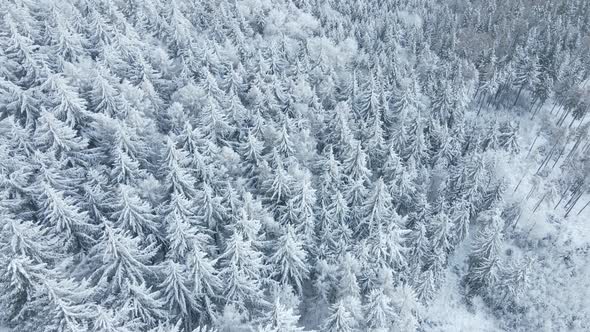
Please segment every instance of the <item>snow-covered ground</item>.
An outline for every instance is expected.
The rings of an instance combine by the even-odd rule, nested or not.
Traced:
[[[464,294],[462,294],[461,277],[465,273],[467,266],[467,256],[470,249],[470,245],[469,241],[465,241],[461,246],[457,248],[449,264],[444,284],[433,303],[429,306],[423,314],[424,322],[422,327],[425,332],[432,332],[455,331],[459,332],[476,331],[489,332],[502,331],[498,326],[496,320],[482,302],[477,298],[471,306],[466,306]]]
[[[527,309],[522,312],[517,311],[502,317],[494,317],[488,307],[476,298],[470,306],[465,303],[461,285],[461,276],[465,274],[467,256],[469,252],[469,242],[457,249],[449,266],[445,283],[434,302],[425,313],[424,317],[427,323],[423,327],[425,331],[526,331],[539,328],[543,331],[588,331],[590,318],[590,207],[577,214],[590,198],[587,194],[582,196],[566,218],[563,201],[555,208],[563,190],[558,190],[555,185],[561,177],[566,176],[561,167],[565,156],[556,161],[552,159],[541,176],[536,173],[545,155],[539,153],[540,149],[546,148],[553,137],[548,137],[548,131],[564,130],[572,132],[577,125],[567,129],[568,121],[560,128],[553,126],[557,120],[555,115],[550,114],[551,104],[547,104],[533,120],[527,113],[519,117],[521,153],[513,156],[507,154],[498,156],[499,170],[505,170],[503,176],[507,182],[505,201],[512,203],[519,203],[522,213],[512,232],[508,232],[504,244],[504,250],[508,250],[514,257],[528,257],[534,260],[529,276],[529,285],[520,297],[520,301]],[[497,111],[499,116],[514,116],[514,114]],[[571,142],[564,147],[567,153],[575,142]]]

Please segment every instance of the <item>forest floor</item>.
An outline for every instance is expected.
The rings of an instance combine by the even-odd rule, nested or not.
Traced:
[[[423,318],[425,322],[422,326],[422,331],[426,332],[471,331],[491,332],[502,331],[498,326],[494,317],[488,308],[480,301],[475,301],[472,306],[466,306],[461,279],[467,269],[467,260],[471,245],[470,241],[466,240],[457,248],[450,262],[446,274],[445,281],[432,304],[427,308],[423,314]]]
[[[552,144],[552,135],[577,128],[578,122],[570,128],[568,119],[562,126],[555,126],[559,116],[550,113],[552,103],[547,103],[532,120],[530,113],[523,113],[516,119],[514,111],[487,110],[501,116],[520,122],[520,152],[515,155],[504,154],[498,156],[499,169],[507,172],[503,175],[507,182],[505,197],[506,202],[520,204],[522,211],[512,233],[505,237],[504,248],[505,255],[517,258],[528,257],[533,259],[532,270],[529,274],[529,285],[519,299],[530,308],[526,311],[495,318],[492,312],[480,299],[475,299],[471,305],[466,305],[461,279],[467,268],[467,259],[470,248],[469,238],[458,248],[451,259],[445,282],[432,305],[426,309],[422,318],[427,323],[422,326],[422,331],[525,331],[541,327],[543,331],[586,331],[590,312],[590,207],[577,214],[590,199],[589,195],[582,196],[567,217],[563,201],[555,208],[562,194],[553,185],[564,175],[561,167],[564,159],[550,161],[541,172],[536,172],[544,157],[537,152]],[[565,152],[569,151],[574,143],[565,146]]]

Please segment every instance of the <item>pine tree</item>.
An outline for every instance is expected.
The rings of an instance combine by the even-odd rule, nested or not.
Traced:
[[[164,302],[160,295],[160,291],[153,291],[144,284],[126,283],[122,290],[123,298],[126,300],[123,306],[124,312],[128,313],[130,320],[138,320],[144,327],[153,327],[166,318],[166,312],[164,309]]]
[[[430,224],[431,239],[435,248],[439,248],[443,253],[450,253],[453,248],[454,239],[452,233],[454,226],[452,222],[448,216],[444,212],[440,212],[434,216]]]
[[[241,157],[245,175],[254,179],[257,175],[257,169],[259,165],[263,160],[262,153],[264,147],[262,142],[257,139],[250,131],[244,139],[244,141],[239,143],[238,150]]]
[[[131,232],[134,236],[138,236],[142,238],[148,238],[148,236],[159,238],[161,237],[160,228],[156,221],[156,217],[150,205],[140,197],[132,187],[125,185],[119,185],[117,195],[117,199],[113,201],[113,205],[114,211],[111,216],[113,220],[116,220],[116,225],[121,228]]]
[[[70,87],[65,77],[59,74],[55,74],[50,76],[44,86],[51,91],[49,95],[53,107],[51,110],[55,117],[72,128],[79,126],[88,117],[88,113],[85,102],[72,87]]]
[[[497,289],[500,296],[496,299],[501,306],[507,300],[516,302],[530,284],[530,278],[534,261],[531,259],[525,259],[523,260],[515,260],[510,262],[501,272],[498,282]]]
[[[521,47],[517,47],[516,52],[514,84],[518,89],[517,95],[513,105],[516,105],[522,91],[526,87],[531,87],[537,84],[538,81],[539,69],[538,59],[536,55],[530,56],[525,49]]]
[[[94,244],[96,234],[98,229],[96,225],[91,224],[87,212],[80,210],[75,201],[71,196],[66,196],[61,192],[56,190],[47,184],[43,184],[41,194],[39,198],[41,218],[49,231],[62,239],[63,243],[72,250],[86,249]]]
[[[76,132],[65,124],[65,123],[58,119],[50,112],[42,110],[40,114],[39,120],[35,133],[35,144],[44,151],[51,151],[58,159],[61,158],[67,157],[68,153],[79,152],[85,149],[88,143],[86,139],[79,137]]]
[[[197,207],[196,215],[200,225],[207,228],[213,235],[216,242],[218,242],[220,231],[223,227],[223,222],[226,217],[226,210],[222,203],[222,197],[215,193],[213,188],[208,183],[203,183],[201,188],[198,189],[195,200]]]
[[[184,321],[184,325],[189,329],[197,321],[200,310],[196,298],[194,290],[190,288],[190,283],[185,266],[173,261],[167,260],[163,267],[163,275],[167,276],[159,286],[165,305],[176,317],[180,317]]]
[[[382,166],[380,167],[382,176],[385,183],[390,186],[398,181],[401,174],[403,170],[403,166],[401,160],[394,147],[390,144],[388,151],[387,151],[385,160]]]
[[[330,131],[327,136],[327,143],[331,144],[334,150],[334,154],[341,160],[345,157],[348,150],[353,148],[353,134],[350,126],[351,112],[350,106],[344,102],[340,102],[335,107],[333,116],[328,124]]]
[[[419,300],[425,304],[432,300],[436,292],[435,278],[433,269],[428,269],[420,274],[415,282],[416,293]]]
[[[91,249],[89,257],[91,257],[86,268],[89,273],[91,281],[100,286],[106,288],[104,296],[114,293],[117,293],[129,283],[136,285],[143,284],[154,279],[155,273],[152,267],[152,259],[156,256],[157,248],[154,244],[144,246],[140,245],[141,239],[137,237],[132,237],[129,232],[114,228],[106,220],[103,224],[104,229],[103,234],[96,246]]]
[[[121,312],[116,312],[113,310],[108,310],[98,307],[93,322],[93,326],[91,331],[95,332],[99,331],[112,332],[130,332],[139,327],[139,323],[135,321],[125,321],[125,314]]]
[[[47,277],[49,273],[43,263],[36,263],[29,257],[22,255],[18,255],[8,256],[4,253],[2,253],[3,262],[0,266],[0,285],[5,291],[0,296],[2,312],[1,318],[7,322],[15,322],[28,316],[25,306],[35,294],[36,290]]]
[[[322,326],[322,331],[329,332],[350,332],[355,331],[357,325],[355,320],[351,314],[348,310],[343,300],[339,300],[330,307],[330,314],[324,322]]]
[[[380,267],[386,267],[395,268],[402,271],[407,265],[407,249],[405,244],[406,240],[406,232],[400,228],[399,223],[402,222],[400,217],[394,212],[392,219],[387,225],[380,226],[376,232],[369,237],[366,241],[365,247],[369,254],[367,258],[367,263],[374,263]]]
[[[418,326],[418,322],[417,315],[419,307],[419,302],[413,289],[408,284],[402,284],[396,288],[394,297],[394,304],[396,308],[397,318],[394,324],[394,331],[403,332],[401,331],[415,332]]]
[[[270,275],[277,278],[283,284],[289,283],[293,285],[297,291],[301,294],[302,290],[302,283],[307,277],[309,273],[306,260],[306,252],[303,250],[301,241],[296,234],[294,229],[291,225],[287,225],[285,232],[277,241],[276,247],[277,249],[275,253],[269,258],[269,264],[275,268],[272,268],[273,274]]]
[[[360,295],[361,290],[358,283],[357,276],[360,266],[359,262],[349,253],[346,253],[340,264],[340,278],[337,289],[337,294],[339,299],[342,300],[348,311],[351,315],[356,324],[362,316],[362,312]]]
[[[396,315],[390,298],[380,289],[374,289],[368,294],[367,304],[365,305],[366,321],[366,326],[372,330],[381,330],[386,331],[391,326],[393,321],[395,321]]]
[[[223,144],[227,136],[235,129],[230,124],[225,113],[222,110],[217,100],[212,97],[206,97],[205,105],[201,112],[203,112],[199,128],[200,127],[205,138],[218,144]]]
[[[451,218],[453,221],[454,228],[455,240],[459,242],[466,238],[469,233],[469,227],[471,219],[471,216],[469,204],[466,200],[462,199],[452,206],[451,212]]]
[[[46,232],[42,225],[36,225],[29,221],[24,221],[20,220],[13,214],[0,207],[0,217],[4,220],[4,224],[0,232],[0,253],[6,257],[15,256],[13,257],[22,256],[29,258],[35,263],[51,263],[62,257],[64,248],[60,248],[60,242],[58,237]]]
[[[291,204],[293,211],[296,215],[296,217],[293,221],[298,232],[304,235],[304,241],[306,246],[312,246],[315,232],[315,221],[316,191],[312,186],[312,180],[311,173],[304,171],[300,178],[300,180],[295,183],[295,191],[293,196],[289,202]]]
[[[18,329],[37,331],[80,332],[83,331],[88,331],[91,323],[95,316],[96,306],[85,301],[91,294],[91,290],[84,283],[78,283],[71,279],[58,277],[58,280],[49,279],[42,282],[36,290],[31,300],[27,302],[25,310],[29,312],[34,312],[34,319],[19,322]],[[42,323],[42,331],[36,324]]]
[[[425,224],[421,221],[419,221],[414,224],[413,229],[409,235],[409,242],[410,244],[408,258],[409,256],[409,265],[415,269],[420,270],[422,269],[422,265],[426,256],[427,252],[429,248],[429,241]]]
[[[368,234],[369,237],[377,234],[393,216],[392,198],[382,178],[379,178],[376,182],[372,191],[363,206],[363,217],[362,219],[364,223],[359,225],[358,232],[362,234]]]
[[[494,213],[488,225],[482,228],[475,238],[471,255],[469,257],[469,270],[466,279],[470,294],[475,294],[486,295],[488,290],[498,282],[500,270],[502,266],[500,259],[500,251],[501,247],[503,222],[498,215]]]
[[[424,134],[424,125],[419,115],[412,119],[408,130],[408,135],[410,138],[407,144],[403,155],[405,160],[411,159],[415,161],[418,165],[424,162],[428,161],[430,147],[428,146],[428,142]]]
[[[116,87],[115,77],[104,67],[100,67],[93,73],[92,88],[89,93],[90,97],[90,107],[94,112],[101,113],[113,118],[117,116],[120,102],[120,94]]]
[[[263,279],[264,267],[261,253],[254,248],[249,240],[244,240],[244,235],[240,230],[235,230],[231,237],[228,239],[225,250],[219,258],[221,268],[220,273],[224,282],[224,295],[227,303],[235,305],[240,312],[253,313],[257,308],[266,303],[260,284]]]
[[[345,175],[349,178],[349,181],[357,181],[368,182],[371,176],[371,172],[367,166],[367,157],[361,146],[360,142],[356,141],[357,142],[352,143],[352,149],[348,151],[346,157],[343,161],[343,171]]]
[[[287,129],[287,123],[283,123],[283,124],[275,142],[276,150],[282,155],[286,157],[292,156],[294,152],[294,147]]]
[[[209,243],[210,241],[209,237],[202,233],[197,233],[197,230],[191,222],[195,218],[187,211],[190,214],[185,214],[173,208],[165,217],[165,222],[167,226],[166,232],[167,234],[166,238],[168,243],[168,257],[173,259],[182,260],[186,258],[191,250],[196,247],[202,247]],[[173,202],[184,199],[180,197],[172,197]]]
[[[274,303],[270,313],[268,321],[265,325],[263,331],[274,332],[295,332],[304,331],[304,328],[298,327],[297,323],[300,317],[294,313],[292,308],[289,308],[284,305],[277,299]]]
[[[216,302],[221,295],[223,287],[222,281],[217,270],[214,265],[216,261],[211,259],[208,255],[196,246],[189,255],[187,260],[188,272],[191,275],[189,279],[192,283],[192,289],[197,296],[197,300],[199,305],[199,323],[211,323],[216,321],[218,315]]]
[[[176,149],[176,144],[172,138],[168,136],[166,143],[165,157],[163,161],[166,171],[164,172],[165,176],[165,182],[169,193],[181,194],[190,199],[196,195],[194,186],[195,180],[187,167],[190,163],[187,152],[181,149]]]
[[[273,152],[274,170],[270,178],[264,181],[263,185],[268,200],[276,206],[284,205],[292,196],[293,179],[290,175],[284,168],[283,163],[275,149]]]

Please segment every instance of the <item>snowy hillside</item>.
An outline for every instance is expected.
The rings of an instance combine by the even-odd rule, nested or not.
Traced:
[[[0,325],[14,331],[38,332],[381,331],[399,332],[496,331],[590,331],[590,142],[590,2],[581,0],[460,0],[451,2],[424,0],[38,0],[0,0]]]

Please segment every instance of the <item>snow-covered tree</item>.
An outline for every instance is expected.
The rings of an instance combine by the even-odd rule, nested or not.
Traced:
[[[116,220],[116,225],[120,228],[130,231],[134,235],[143,238],[150,236],[160,237],[160,227],[156,220],[156,215],[153,211],[149,203],[144,200],[139,196],[134,188],[126,185],[119,185],[116,200],[113,201],[113,207],[114,211],[111,216],[113,220]]]
[[[330,315],[327,317],[322,326],[322,331],[331,332],[348,332],[355,331],[357,327],[357,323],[353,316],[348,310],[344,300],[341,299],[330,307]]]
[[[392,322],[396,320],[396,317],[393,305],[391,300],[381,289],[373,289],[368,296],[367,303],[364,308],[366,317],[366,323],[367,327],[373,330],[385,330],[391,326]]]
[[[495,286],[499,279],[502,266],[500,251],[502,243],[502,229],[504,222],[498,214],[493,212],[488,224],[482,228],[475,238],[473,245],[473,250],[469,258],[469,270],[466,279],[469,290],[471,294],[475,294],[486,295],[491,289],[491,287]]]
[[[306,253],[301,242],[294,229],[291,225],[287,225],[284,233],[278,240],[276,246],[277,250],[269,259],[269,263],[273,272],[272,276],[278,278],[280,282],[284,284],[288,283],[293,285],[298,292],[302,293],[302,282],[306,279],[309,272],[307,266]]]

